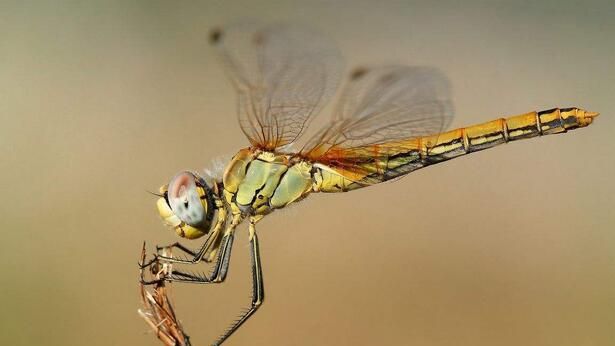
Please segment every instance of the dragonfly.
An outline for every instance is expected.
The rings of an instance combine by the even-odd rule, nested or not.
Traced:
[[[209,37],[237,94],[237,116],[240,127],[250,145],[238,151],[227,164],[222,177],[213,177],[193,171],[181,171],[159,190],[157,208],[164,223],[181,238],[192,239],[206,238],[200,247],[192,249],[178,242],[157,248],[151,259],[140,263],[141,268],[158,268],[162,263],[170,269],[154,280],[141,279],[143,284],[170,282],[198,284],[220,284],[227,277],[236,230],[240,224],[247,223],[252,277],[252,297],[249,305],[212,345],[220,345],[261,307],[265,297],[257,225],[266,215],[300,201],[315,193],[336,193],[347,192],[398,179],[418,169],[510,142],[547,135],[563,133],[590,125],[598,113],[574,107],[556,108],[497,119],[476,125],[445,131],[453,116],[450,83],[444,73],[434,67],[391,65],[356,68],[345,78],[341,78],[342,60],[334,43],[316,32],[289,25],[239,25],[211,31]],[[324,126],[299,145],[298,141],[314,118],[333,97],[343,82],[338,101],[331,108],[331,116]],[[213,263],[210,272],[196,273],[177,269],[170,264],[196,265],[203,262]],[[180,251],[184,256],[170,255],[160,249]]]

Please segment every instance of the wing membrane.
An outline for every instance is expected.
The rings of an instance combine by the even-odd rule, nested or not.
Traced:
[[[341,67],[341,59],[335,46],[332,42],[311,31],[290,25],[263,26],[258,24],[243,24],[231,27],[227,30],[214,30],[210,36],[212,43],[216,47],[238,94],[238,117],[240,126],[252,145],[267,150],[273,150],[293,142],[303,133],[312,118],[333,95],[337,86]]]
[[[394,156],[417,148],[418,138],[442,132],[449,125],[453,112],[448,79],[436,69],[428,67],[388,66],[367,70],[363,69],[355,71],[344,90],[342,97],[335,110],[333,123],[314,136],[302,150],[301,155],[313,161],[325,164],[351,180],[361,183],[370,184],[389,179],[382,165]]]

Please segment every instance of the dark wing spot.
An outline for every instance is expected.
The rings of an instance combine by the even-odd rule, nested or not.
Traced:
[[[210,44],[214,44],[214,45],[220,42],[223,35],[223,31],[219,28],[215,28],[211,30],[209,34],[209,40]]]
[[[258,32],[254,34],[253,38],[253,42],[255,45],[256,46],[263,46],[265,43],[265,37],[264,33],[260,32]]]
[[[363,67],[357,67],[351,72],[350,77],[351,80],[356,80],[362,77],[367,73],[367,69]]]

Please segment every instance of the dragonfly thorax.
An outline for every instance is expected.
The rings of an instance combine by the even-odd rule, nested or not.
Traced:
[[[235,155],[226,170],[223,179],[225,201],[230,205],[233,214],[254,215],[265,215],[276,209],[282,208],[303,198],[312,191],[313,180],[311,175],[312,165],[308,162],[300,160],[293,160],[290,155],[279,154],[248,148],[240,151]]]

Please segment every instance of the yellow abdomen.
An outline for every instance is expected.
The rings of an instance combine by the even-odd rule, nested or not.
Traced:
[[[420,168],[512,141],[545,135],[561,133],[588,126],[598,114],[577,108],[562,109],[556,108],[550,110],[528,113],[511,117],[498,119],[481,124],[423,137],[394,141],[360,148],[366,157],[359,160],[355,159],[352,166],[347,168],[343,166],[339,167],[316,165],[317,169],[315,189],[324,192],[342,192],[356,189],[400,177]]]

